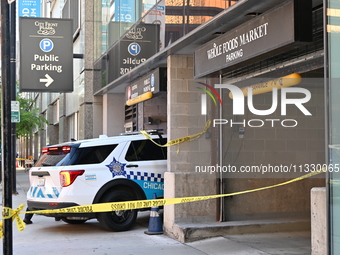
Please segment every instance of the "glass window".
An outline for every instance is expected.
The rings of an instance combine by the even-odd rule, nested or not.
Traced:
[[[73,27],[72,30],[74,35],[77,32],[80,26],[80,15],[79,0],[67,0],[64,5],[62,11],[62,17],[65,18],[69,18],[73,20],[73,24],[72,22]]]
[[[109,155],[114,149],[117,145],[107,145],[103,146],[89,147],[83,148],[79,148],[76,153],[76,160],[73,162],[69,162],[72,164],[70,165],[85,164],[94,164],[103,162]]]
[[[80,144],[73,144],[69,153],[46,153],[41,156],[37,162],[35,166],[65,166],[69,165],[90,164],[95,164],[103,162],[111,153],[117,146],[116,144],[112,145],[97,146],[93,147],[78,148]]]
[[[68,154],[51,155],[46,154],[42,154],[38,161],[37,161],[35,165],[36,167],[51,166],[55,166]]]
[[[191,0],[187,1],[179,0],[114,0],[94,0],[94,15],[95,19],[94,34],[94,39],[96,66],[97,69],[102,71],[103,76],[102,85],[104,87],[121,76],[129,72],[134,68],[145,61],[152,56],[172,43],[215,16],[219,13],[237,2],[238,1],[220,0],[212,0],[208,1],[198,0]]]
[[[328,105],[328,128],[329,152],[329,164],[337,167],[340,163],[340,120],[339,116],[340,112],[340,103],[339,99],[340,93],[339,88],[340,72],[339,74],[340,62],[340,49],[338,46],[340,42],[339,31],[339,19],[340,3],[336,0],[325,1],[327,9],[327,17],[325,26],[323,27],[327,28],[327,44],[325,44],[328,63],[324,63],[328,69],[326,78],[328,89],[327,101]],[[340,172],[336,171],[331,171],[328,173],[329,181],[328,189],[329,193],[330,231],[330,254],[340,254],[340,219],[339,215],[340,205]]]
[[[127,152],[125,160],[130,161],[139,161],[158,160],[165,160],[167,157],[167,151],[166,147],[161,147],[149,140],[141,140],[137,141],[132,141]],[[164,144],[166,143],[166,139],[154,139],[155,142],[159,144]]]

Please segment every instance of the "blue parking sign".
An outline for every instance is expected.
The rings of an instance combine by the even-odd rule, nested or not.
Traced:
[[[41,50],[45,52],[49,52],[53,49],[54,45],[52,40],[48,39],[43,39],[41,40],[39,45]]]
[[[128,47],[128,52],[133,56],[137,56],[141,51],[141,46],[137,43],[131,43]]]

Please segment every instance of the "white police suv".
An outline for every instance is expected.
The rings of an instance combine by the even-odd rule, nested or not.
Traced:
[[[158,198],[163,197],[164,185],[164,175],[167,165],[167,156],[166,147],[160,147],[138,132],[133,132],[114,137],[101,136],[95,139],[69,142],[46,147],[42,149],[42,154],[39,159],[29,172],[30,188],[27,194],[27,203],[29,210],[59,209],[72,206],[111,202],[151,199],[155,193]],[[79,224],[96,217],[104,228],[113,231],[122,231],[130,229],[137,218],[137,210],[120,211],[93,213],[65,213],[43,214],[43,215],[60,219],[71,224]],[[154,141],[160,144],[166,144],[166,139],[156,130],[157,134],[150,133]]]

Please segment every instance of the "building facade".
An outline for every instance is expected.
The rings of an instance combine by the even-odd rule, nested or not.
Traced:
[[[269,186],[275,187],[260,191],[197,202],[166,206],[164,212],[164,227],[166,234],[182,242],[229,233],[252,233],[256,227],[252,222],[262,222],[258,231],[282,230],[310,230],[311,191],[312,187],[325,187],[329,176],[321,174],[284,185],[280,184],[305,175],[336,160],[330,162],[328,150],[328,101],[329,91],[325,82],[324,1],[293,0],[289,1],[267,0],[256,3],[249,1],[221,1],[131,0],[127,1],[85,0],[48,0],[43,3],[44,17],[73,19],[73,40],[74,54],[80,54],[83,58],[74,58],[74,91],[70,93],[42,93],[34,94],[36,105],[49,122],[44,130],[35,132],[33,141],[22,141],[28,153],[37,158],[42,146],[74,139],[94,138],[102,134],[111,135],[143,129],[163,129],[169,140],[190,136],[202,132],[207,124],[211,123],[206,132],[198,139],[168,147],[168,170],[165,175],[165,198],[226,194]],[[246,91],[250,86],[256,95],[237,94],[241,87]],[[336,254],[337,247],[330,238],[330,248]],[[231,96],[243,102],[237,105]],[[326,202],[319,208],[326,208]]]

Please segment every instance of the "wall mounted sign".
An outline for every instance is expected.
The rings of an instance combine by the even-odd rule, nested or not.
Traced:
[[[287,49],[287,47],[295,46],[299,44],[312,41],[312,14],[311,1],[291,1],[280,6],[269,12],[252,19],[247,22],[199,48],[194,54],[195,59],[194,68],[195,78],[198,78],[209,75],[214,75],[251,62],[266,58],[269,55],[277,54]]]
[[[145,75],[141,78],[137,80],[126,88],[126,104],[129,105],[135,104],[146,100],[151,98],[155,94],[161,91],[166,91],[166,68],[158,68]]]
[[[123,37],[108,51],[107,56],[108,73],[107,74],[107,82],[109,83],[115,80],[121,76],[131,71],[135,67],[145,62],[148,58],[152,56],[159,51],[159,30],[160,26],[157,24],[139,24],[127,31]],[[117,26],[120,25],[116,22]]]

